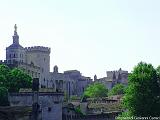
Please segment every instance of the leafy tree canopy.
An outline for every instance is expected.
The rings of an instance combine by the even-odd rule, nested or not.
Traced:
[[[10,71],[9,77],[10,79],[8,87],[8,91],[11,92],[18,92],[20,88],[31,88],[32,82],[32,78],[21,70],[17,68],[14,68],[14,69]]]
[[[122,84],[117,84],[109,91],[108,95],[110,96],[115,95],[119,95],[124,94],[125,88],[126,87]]]
[[[84,96],[89,97],[95,97],[93,98],[102,97],[107,97],[108,90],[105,86],[104,84],[99,83],[96,83],[89,85],[85,91],[84,94]]]
[[[130,74],[128,78],[129,80],[129,85],[127,88],[126,93],[123,100],[124,105],[128,111],[129,114],[135,116],[160,116],[160,111],[159,113],[160,107],[160,93],[159,80],[158,73],[151,64],[143,63],[145,62],[140,62],[133,70],[131,74]]]
[[[5,106],[3,105],[8,105],[8,99],[7,94],[8,96],[8,91],[11,92],[18,92],[20,88],[31,88],[32,82],[32,78],[21,70],[17,68],[12,69],[12,70],[8,67],[5,65],[0,65],[0,105]]]
[[[9,72],[10,70],[8,66],[4,65],[0,65],[0,86],[3,87],[7,87],[7,83],[9,78]]]

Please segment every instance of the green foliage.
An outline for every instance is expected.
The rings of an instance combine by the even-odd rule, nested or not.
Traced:
[[[126,87],[122,84],[117,84],[109,91],[108,95],[110,96],[115,95],[119,95],[124,94],[125,88]]]
[[[75,112],[80,115],[84,115],[83,114],[81,110],[79,105],[78,107],[75,108]]]
[[[134,115],[130,115],[132,114],[128,111],[123,112],[121,115],[120,114],[117,118],[116,116],[116,120],[128,120],[126,119],[130,120],[131,119],[134,120],[133,116]],[[132,118],[133,118],[133,119],[132,119]]]
[[[21,70],[17,68],[14,68],[14,69],[10,71],[10,78],[9,76],[10,80],[10,81],[8,89],[9,92],[18,92],[20,88],[31,88],[32,84],[32,78]]]
[[[10,71],[9,67],[4,65],[0,65],[0,87],[7,87],[8,86],[9,72]]]
[[[159,113],[160,107],[160,93],[159,80],[158,73],[153,67],[151,64],[143,63],[145,62],[140,62],[134,69],[128,78],[129,82],[128,89],[127,87],[126,93],[123,100],[123,103],[126,108],[130,114],[130,115],[137,116],[160,116],[160,111]]]
[[[0,65],[0,90],[1,94],[0,92],[1,97],[0,102],[1,100],[0,105],[9,105],[8,104],[8,102],[5,103],[7,104],[4,104],[4,101],[9,101],[6,99],[8,99],[7,95],[9,90],[9,92],[18,92],[20,88],[31,88],[32,82],[32,78],[28,75],[19,69],[15,68],[11,70],[5,65]]]
[[[84,96],[89,97],[97,98],[98,97],[107,97],[108,90],[105,86],[104,84],[99,83],[95,83],[90,85],[89,85],[85,91],[84,94]]]
[[[1,64],[0,67],[0,74],[5,75],[7,75],[10,70],[8,66],[4,65]]]

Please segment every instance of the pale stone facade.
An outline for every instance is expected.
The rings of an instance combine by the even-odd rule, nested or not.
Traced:
[[[33,77],[31,78],[39,78],[40,86],[42,88],[54,88],[55,90],[64,91],[68,96],[69,97],[72,95],[78,95],[78,96],[82,95],[85,88],[92,82],[91,78],[82,76],[80,72],[76,70],[65,71],[64,73],[59,73],[58,71],[58,67],[56,66],[54,67],[54,71],[52,72],[50,72],[50,57],[51,49],[47,47],[40,46],[28,47],[22,47],[19,43],[19,36],[17,32],[17,27],[15,23],[13,39],[13,43],[8,47],[6,49],[6,59],[3,63],[3,61],[0,61],[0,63],[2,63],[6,64],[11,67],[16,67],[20,68],[27,73]]]
[[[108,71],[106,72],[107,76],[108,77],[105,77],[97,79],[97,77],[95,74],[94,78],[94,82],[97,82],[102,83],[109,89],[110,89],[115,85],[119,83],[126,85],[128,84],[128,73],[129,75],[128,71],[125,71],[120,68],[119,70],[115,71]]]
[[[58,68],[57,66],[54,67],[54,71],[50,73],[50,82],[52,83],[48,84],[53,86],[49,86],[47,87],[52,87],[56,89],[54,90],[58,90],[58,89],[63,91],[66,92],[68,97],[73,96],[71,95],[75,95],[79,96],[82,95],[85,89],[92,81],[93,80],[89,77],[86,77],[82,76],[80,72],[76,70],[74,70],[64,71],[64,73],[60,73],[58,72]]]
[[[34,78],[39,78],[40,80],[40,87],[46,86],[46,80],[47,82],[49,78],[50,64],[50,48],[41,46],[27,47],[26,48],[22,47],[19,43],[19,36],[17,32],[17,28],[16,23],[14,29],[15,27],[13,38],[13,42],[10,46],[6,48],[6,59],[5,63],[10,66],[12,67],[16,67],[20,68],[24,71],[30,75]]]
[[[50,48],[46,47],[38,46],[34,46],[36,47],[27,47],[25,48],[26,54],[26,63],[35,65],[36,66],[40,67],[40,83],[41,87],[45,87],[47,83],[49,80],[50,64]]]

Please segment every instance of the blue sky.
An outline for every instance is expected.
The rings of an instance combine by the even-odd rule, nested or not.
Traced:
[[[5,60],[5,48],[12,43],[13,27],[16,22],[18,29],[18,33],[20,37],[20,44],[23,46],[46,46],[51,47],[51,72],[54,65],[58,65],[60,73],[66,70],[76,69],[81,71],[83,75],[89,76],[93,77],[94,73],[99,77],[106,76],[106,70],[115,70],[120,68],[130,71],[138,62],[143,61],[151,63],[156,67],[160,64],[160,57],[159,53],[160,49],[160,11],[160,0],[0,0],[0,42],[1,40],[0,49],[0,58]]]

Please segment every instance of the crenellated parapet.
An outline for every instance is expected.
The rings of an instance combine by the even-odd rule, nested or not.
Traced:
[[[32,52],[36,51],[39,52],[43,52],[50,53],[51,52],[51,48],[42,46],[34,46],[32,47],[25,47],[26,52]]]

